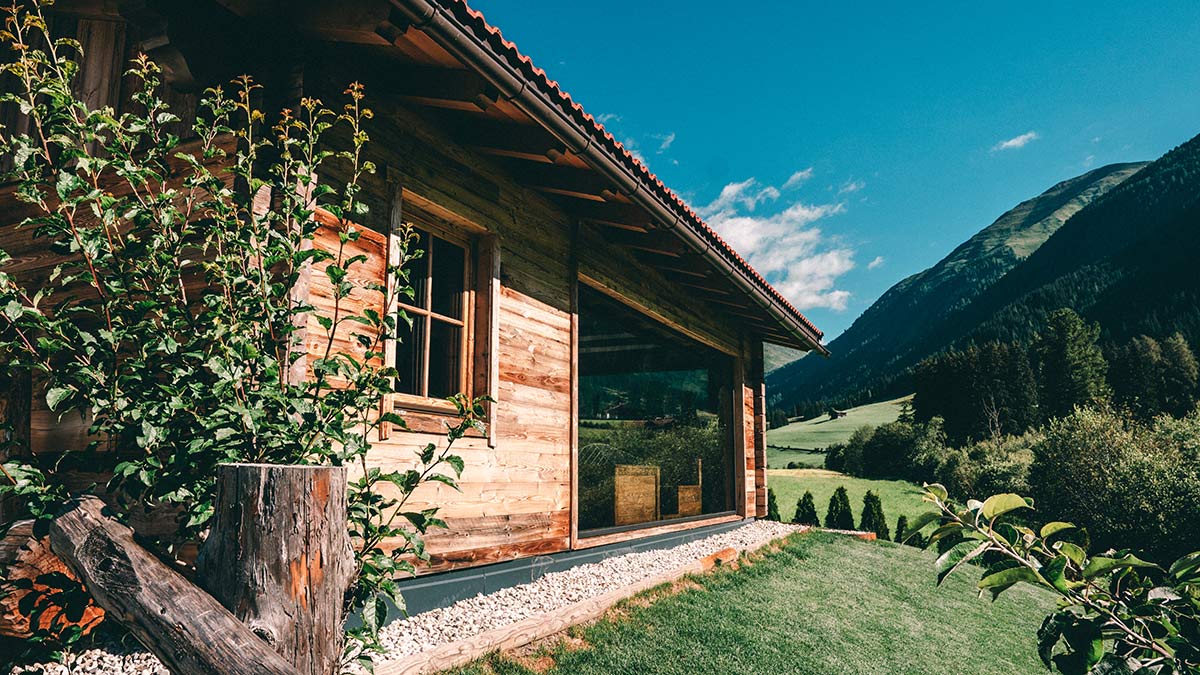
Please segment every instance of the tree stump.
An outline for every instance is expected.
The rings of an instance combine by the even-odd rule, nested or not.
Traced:
[[[296,675],[297,671],[220,604],[135,542],[130,528],[105,515],[103,503],[93,496],[74,499],[50,525],[50,543],[52,549],[85,584],[89,593],[105,611],[107,617],[121,623],[173,673],[180,675]]]
[[[305,675],[328,675],[337,674],[343,646],[343,602],[353,576],[353,558],[347,523],[347,473],[345,467],[230,464],[219,466],[215,511],[209,536],[202,546],[197,563],[198,581],[213,596]]]

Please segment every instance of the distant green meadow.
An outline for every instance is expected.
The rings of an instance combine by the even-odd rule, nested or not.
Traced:
[[[848,409],[846,417],[830,420],[827,414],[812,420],[794,423],[767,431],[767,458],[769,468],[786,468],[789,462],[796,462],[802,465],[816,467],[823,466],[823,454],[796,452],[781,450],[778,446],[809,449],[823,449],[832,444],[845,442],[859,427],[876,426],[898,419],[903,401],[911,400],[911,395],[891,400]]]
[[[818,515],[823,521],[833,492],[840,486],[846,487],[856,524],[860,520],[864,494],[870,489],[880,496],[889,528],[893,535],[897,517],[904,514],[911,521],[918,515],[930,510],[930,506],[922,502],[920,487],[905,481],[861,479],[822,469],[797,469],[793,470],[768,470],[767,486],[775,493],[783,521],[790,521],[794,515],[797,502],[806,490],[813,492]]]

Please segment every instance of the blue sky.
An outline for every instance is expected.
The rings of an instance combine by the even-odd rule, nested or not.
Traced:
[[[780,2],[771,3],[657,2],[625,0],[591,3],[536,0],[471,0],[476,8],[649,164],[650,168],[694,206],[825,332],[827,341],[835,337],[891,284],[932,264],[1010,207],[1064,179],[1108,163],[1152,159],[1200,132],[1200,2],[876,3]]]

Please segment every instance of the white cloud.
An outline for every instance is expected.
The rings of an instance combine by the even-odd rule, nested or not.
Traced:
[[[885,260],[884,256],[877,256],[869,262],[867,266],[867,270],[872,270],[876,269],[884,264]]]
[[[1033,130],[1018,136],[999,142],[991,148],[992,152],[1022,148],[1040,137],[1038,133]]]
[[[1085,157],[1082,163],[1083,168],[1091,168],[1095,163],[1095,155],[1090,154]]]
[[[620,115],[613,113],[603,113],[595,116],[595,118],[600,124],[607,124],[610,122],[618,122],[622,119]]]
[[[666,134],[654,134],[652,137],[660,141],[660,145],[657,151],[658,155],[669,149],[677,137],[675,132],[670,132]]]
[[[622,144],[626,150],[628,150],[631,155],[643,164],[649,166],[644,156],[640,151],[637,141],[631,137],[627,137],[622,140]]]
[[[839,188],[838,193],[840,195],[859,191],[866,187],[865,182],[858,180],[848,180]]]
[[[785,191],[796,188],[808,181],[812,177],[814,172],[812,166],[808,168],[794,172],[781,187]]]
[[[825,307],[837,310],[845,310],[850,293],[836,287],[837,278],[854,268],[854,250],[825,235],[814,223],[845,211],[843,203],[811,204],[795,201],[769,214],[755,212],[780,198],[780,189],[751,179],[726,185],[712,202],[698,209],[699,213],[772,284],[799,308]]]

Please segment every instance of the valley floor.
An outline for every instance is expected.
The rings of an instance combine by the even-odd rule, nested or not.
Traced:
[[[886,542],[868,543],[844,536],[818,533],[792,536],[781,548],[738,570],[718,569],[713,573],[625,602],[597,623],[573,629],[568,637],[520,655],[495,655],[456,671],[455,675],[532,675],[541,673],[578,675],[731,673],[790,674],[894,673],[1006,675],[1045,673],[1036,655],[1035,634],[1043,616],[1053,609],[1053,598],[1028,587],[1015,587],[994,603],[978,597],[974,587],[976,577],[969,573],[953,576],[940,588],[934,584],[933,553]]]

